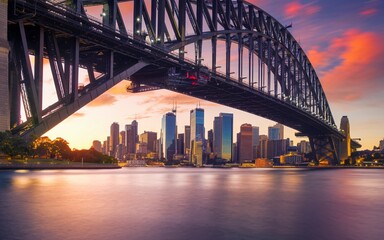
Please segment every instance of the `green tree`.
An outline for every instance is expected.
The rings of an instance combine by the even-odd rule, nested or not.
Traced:
[[[62,138],[59,137],[52,141],[52,153],[54,154],[55,158],[62,159],[69,159],[71,156],[71,150],[69,146],[67,141]]]
[[[14,135],[9,131],[4,131],[6,132],[0,132],[0,152],[1,152],[12,157],[18,156],[18,155],[23,158],[24,156],[28,154],[28,150],[29,150],[27,142],[22,138],[20,136]]]

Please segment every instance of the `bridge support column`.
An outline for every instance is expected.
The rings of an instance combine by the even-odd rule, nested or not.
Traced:
[[[338,150],[336,149],[338,145],[336,139],[330,136],[310,136],[309,138],[313,154],[317,163],[327,162],[331,165],[335,165],[339,164]]]
[[[2,33],[0,36],[0,95],[0,131],[10,130],[10,122],[9,91],[8,68],[8,57],[9,49],[7,37],[7,23],[8,1],[0,1],[0,32]]]

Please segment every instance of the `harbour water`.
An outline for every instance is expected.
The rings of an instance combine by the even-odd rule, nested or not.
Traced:
[[[321,170],[291,169],[262,169],[162,168],[123,168],[116,170],[55,170],[33,171],[0,171],[0,239],[134,239],[257,239],[359,239],[382,240],[384,235],[382,223],[384,216],[384,171],[379,169],[343,169]]]

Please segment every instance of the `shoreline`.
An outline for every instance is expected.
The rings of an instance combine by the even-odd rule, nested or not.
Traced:
[[[91,164],[86,164],[27,164],[0,164],[0,170],[67,170],[74,170],[89,169],[87,170],[96,169],[112,169],[131,168],[127,166],[121,166],[113,164]],[[253,168],[266,169],[299,169],[316,170],[339,169],[384,169],[384,166],[286,166],[260,167],[238,167],[232,166],[234,167],[201,167],[203,168],[226,169],[234,168],[245,169]],[[190,166],[178,166],[176,167],[164,167],[167,168],[195,168]],[[156,167],[154,166],[139,166],[142,167]],[[138,165],[134,168],[139,167]],[[161,166],[155,166],[158,167],[163,167]]]
[[[80,169],[120,169],[121,167],[117,165],[111,164],[0,164],[0,170],[57,170],[55,169],[61,170],[66,169],[71,170],[71,169],[75,170]]]

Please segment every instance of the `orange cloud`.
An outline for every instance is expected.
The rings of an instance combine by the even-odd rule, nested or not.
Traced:
[[[320,51],[318,47],[314,47],[316,48],[310,49],[307,53],[307,55],[309,59],[312,64],[316,69],[319,68],[324,67],[328,65],[329,55],[330,54],[326,51]]]
[[[104,94],[100,96],[88,104],[87,106],[92,107],[97,107],[105,105],[111,105],[117,101],[116,97],[110,94],[106,93],[104,93]]]
[[[368,16],[375,15],[378,11],[377,9],[371,8],[370,9],[366,9],[360,12],[360,15],[364,16]]]
[[[302,4],[298,1],[293,1],[295,2],[291,2],[285,5],[284,12],[285,16],[288,18],[296,17],[296,16],[304,14],[305,15],[310,16],[315,14],[320,11],[320,6],[316,5],[311,4],[313,3],[306,4]]]
[[[77,112],[71,115],[73,117],[82,117],[86,115],[83,113]]]
[[[384,75],[382,63],[384,62],[384,46],[381,44],[384,40],[384,36],[373,32],[363,32],[360,30],[352,29],[346,31],[342,36],[333,40],[327,51],[331,52],[333,58],[338,58],[339,64],[335,66],[320,76],[323,85],[328,97],[335,101],[351,101],[360,99],[367,95],[367,93],[376,91],[378,89],[383,89],[384,83],[381,79]]]

